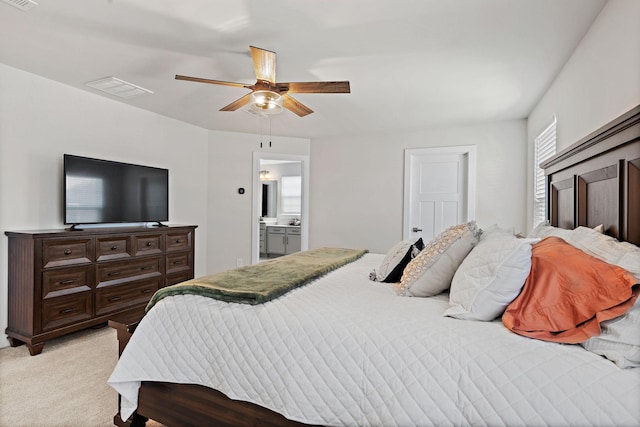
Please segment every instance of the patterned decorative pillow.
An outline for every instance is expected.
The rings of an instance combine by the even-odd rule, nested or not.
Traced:
[[[464,259],[478,241],[482,231],[477,228],[475,221],[450,227],[444,231],[428,244],[406,267],[401,279],[399,295],[404,296],[427,297],[436,295],[448,289],[455,272]]]
[[[415,241],[400,241],[389,250],[375,275],[375,280],[380,282],[395,283],[399,282],[403,272],[408,263],[424,248],[423,238],[419,238]]]

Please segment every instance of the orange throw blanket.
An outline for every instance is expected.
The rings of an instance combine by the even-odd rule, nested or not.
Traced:
[[[520,295],[508,306],[502,318],[504,325],[513,332],[528,337],[549,341],[574,344],[581,343],[592,337],[600,334],[600,323],[624,314],[633,304],[638,295],[640,286],[633,288],[637,281],[633,275],[620,267],[606,263],[574,247],[557,237],[548,237],[533,246],[531,270]]]

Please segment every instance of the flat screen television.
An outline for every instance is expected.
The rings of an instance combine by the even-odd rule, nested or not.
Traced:
[[[64,154],[64,224],[88,224],[154,222],[168,221],[168,169],[123,163]]]

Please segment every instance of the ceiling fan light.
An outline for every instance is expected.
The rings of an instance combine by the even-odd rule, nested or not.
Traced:
[[[252,93],[251,98],[251,103],[249,108],[257,112],[264,114],[277,114],[283,111],[282,102],[282,96],[276,92],[265,90],[260,90]]]

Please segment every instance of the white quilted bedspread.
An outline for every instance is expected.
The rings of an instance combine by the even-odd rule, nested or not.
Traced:
[[[252,402],[274,410],[291,419],[312,424],[366,426],[452,425],[497,426],[543,425],[610,426],[640,425],[640,369],[623,369],[581,347],[537,341],[512,334],[498,322],[465,321],[441,316],[448,305],[447,297],[420,298],[398,297],[390,284],[368,281],[369,272],[381,263],[383,255],[367,254],[361,259],[273,301],[257,306],[221,302],[199,296],[176,296],[162,300],[143,319],[108,381],[123,397],[122,415],[126,419],[135,408],[140,381],[159,381],[199,384],[215,388],[232,398]]]

